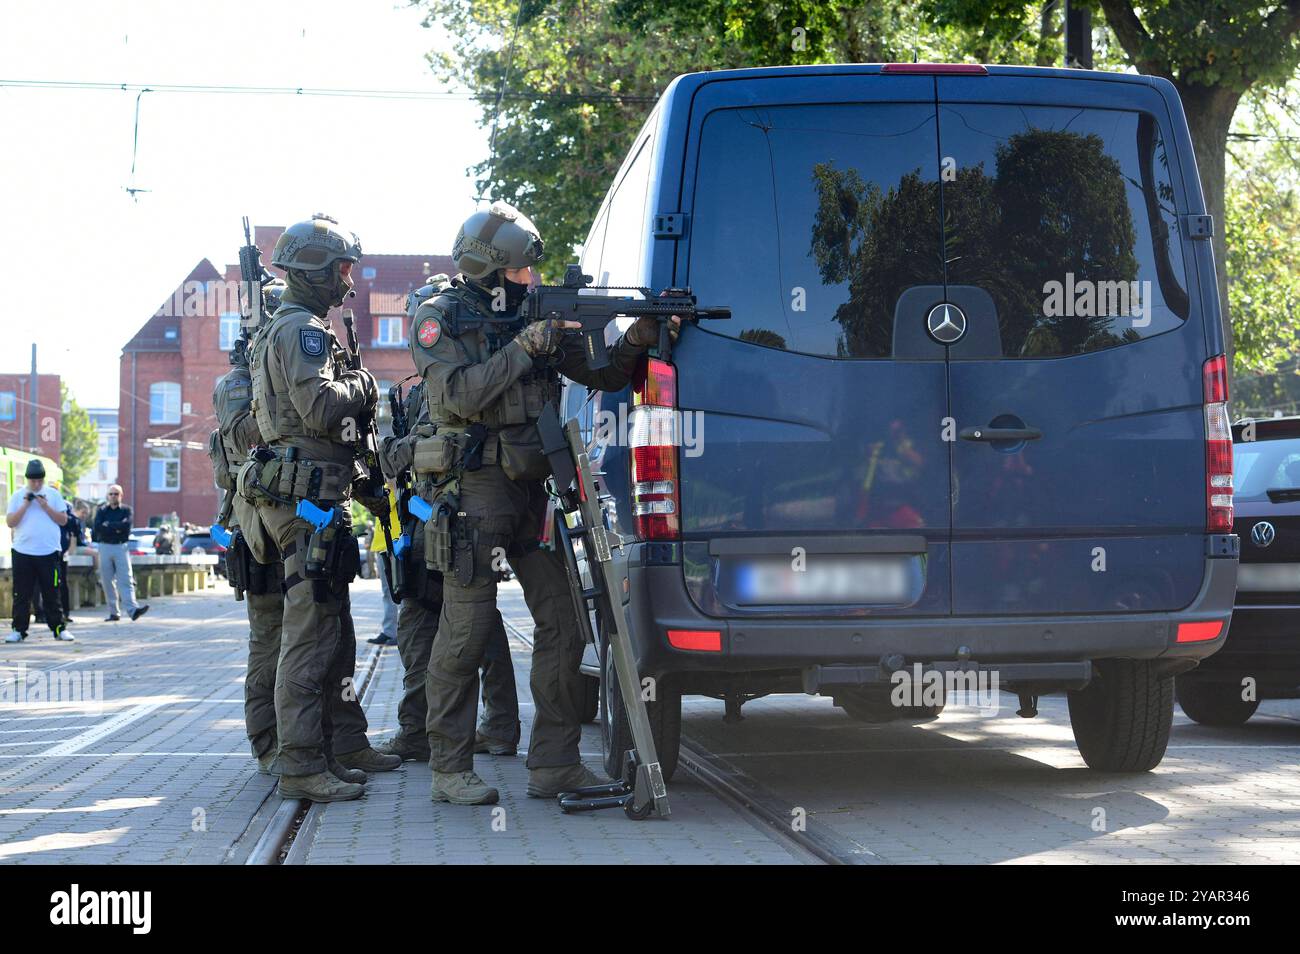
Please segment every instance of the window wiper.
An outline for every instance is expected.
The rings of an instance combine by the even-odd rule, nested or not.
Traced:
[[[1279,502],[1300,500],[1300,488],[1292,487],[1276,487],[1274,488],[1269,488],[1266,492],[1271,502]]]

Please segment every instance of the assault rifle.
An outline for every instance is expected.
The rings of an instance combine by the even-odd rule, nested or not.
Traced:
[[[405,579],[400,562],[393,558],[394,550],[390,520],[391,504],[389,500],[389,492],[380,461],[377,425],[374,412],[369,412],[364,422],[358,422],[364,436],[359,446],[362,463],[367,471],[366,497],[383,499],[383,517],[377,517],[382,527],[386,548],[380,560],[394,601],[400,601]],[[348,348],[348,367],[352,370],[362,370],[363,368],[352,308],[343,308],[342,313]]]
[[[606,326],[619,315],[634,318],[649,316],[659,321],[658,354],[667,361],[671,351],[670,318],[677,315],[684,321],[730,319],[730,307],[699,307],[690,288],[669,288],[658,294],[644,287],[622,286],[591,286],[592,277],[584,274],[578,264],[568,265],[562,285],[540,285],[530,291],[523,300],[518,313],[524,324],[537,320],[552,319],[578,322],[580,327],[569,331],[582,335],[587,364],[590,369],[597,370],[608,366],[610,362],[604,335]],[[642,296],[590,294],[591,291],[637,291]]]
[[[261,326],[263,315],[263,303],[262,286],[273,278],[262,264],[260,251],[252,239],[249,218],[245,215],[242,220],[246,243],[239,251],[239,259],[241,275],[240,296],[242,323],[244,330],[250,335]]]

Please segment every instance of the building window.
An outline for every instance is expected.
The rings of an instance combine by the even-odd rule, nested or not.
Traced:
[[[372,266],[364,266],[362,269],[362,278],[365,280],[373,280],[376,276],[376,269]]]
[[[395,347],[405,345],[405,316],[378,316],[375,325],[376,332],[375,341],[376,346]]]
[[[180,446],[164,446],[162,447],[150,447],[149,472],[149,490],[155,492],[176,492],[180,490]]]
[[[99,446],[99,457],[105,459],[113,459],[117,458],[118,437],[116,433],[101,433],[98,440]]]
[[[16,392],[0,392],[0,421],[12,421],[16,419]]]
[[[179,424],[181,419],[181,389],[179,383],[171,382],[155,382],[150,387],[150,424]]]
[[[240,334],[241,328],[241,315],[237,312],[232,313],[228,312],[220,314],[220,323],[219,346],[222,351],[228,351],[232,349]]]

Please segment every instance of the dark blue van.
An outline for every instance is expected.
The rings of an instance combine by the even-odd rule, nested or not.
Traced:
[[[1237,566],[1224,342],[1207,218],[1186,121],[1173,85],[1153,77],[1035,68],[897,64],[739,70],[678,76],[649,116],[599,210],[580,260],[597,285],[690,286],[702,304],[731,306],[733,319],[688,326],[667,362],[652,353],[633,389],[601,396],[570,385],[563,410],[582,421],[604,483],[609,521],[624,538],[627,609],[642,673],[656,686],[651,712],[666,773],[676,765],[682,693],[715,696],[735,712],[745,700],[773,692],[823,693],[858,719],[924,718],[943,707],[891,699],[900,675],[991,676],[1032,716],[1040,693],[1068,691],[1073,732],[1087,765],[1103,771],[1148,771],[1162,760],[1172,720],[1173,678],[1221,646],[1231,615]],[[602,720],[611,775],[630,742],[614,680],[605,677]],[[606,667],[597,621],[597,651],[583,665],[596,676]]]

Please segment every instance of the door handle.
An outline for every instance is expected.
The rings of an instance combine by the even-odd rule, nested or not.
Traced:
[[[1042,433],[1040,429],[1032,427],[1001,427],[983,426],[963,428],[959,433],[960,439],[976,442],[994,442],[1001,441],[1014,442],[1036,440],[1041,439]]]

